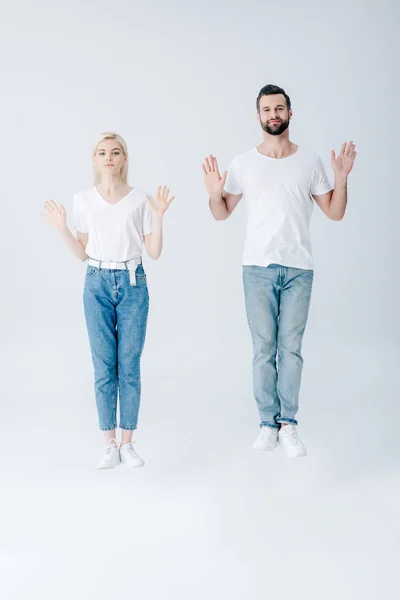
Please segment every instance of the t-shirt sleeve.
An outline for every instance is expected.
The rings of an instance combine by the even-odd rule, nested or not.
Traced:
[[[224,187],[224,191],[230,194],[243,194],[243,187],[241,179],[239,166],[237,157],[235,157],[229,166],[226,181]]]
[[[142,225],[143,235],[144,236],[152,232],[152,212],[150,207],[147,201],[147,199],[145,199],[145,203],[143,211],[143,221]],[[152,198],[148,193],[147,195],[151,198]]]
[[[86,218],[82,203],[82,198],[76,193],[73,197],[73,229],[75,233],[79,231],[83,233],[88,233],[88,229],[87,218]]]
[[[325,170],[322,160],[318,156],[317,162],[313,170],[312,176],[311,187],[311,195],[322,195],[328,192],[333,189],[333,188],[328,179]]]

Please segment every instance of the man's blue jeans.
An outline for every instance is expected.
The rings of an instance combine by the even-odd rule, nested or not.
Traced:
[[[83,297],[86,321],[94,369],[95,391],[100,430],[114,430],[117,426],[117,400],[119,394],[120,408],[120,429],[133,430],[137,427],[141,390],[140,363],[146,332],[149,303],[149,297],[144,269],[140,264],[136,269],[136,287],[130,284],[128,270],[99,269],[92,266],[87,267]]]
[[[247,317],[252,337],[254,353],[253,362],[253,388],[262,426],[278,427],[283,422],[297,425],[296,414],[298,410],[299,394],[303,362],[301,352],[302,340],[308,317],[314,271],[272,264],[267,267],[255,266],[243,266],[243,277]]]

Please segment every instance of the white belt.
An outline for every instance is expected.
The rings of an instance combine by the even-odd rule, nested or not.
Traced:
[[[135,272],[137,266],[142,264],[142,258],[138,257],[125,261],[116,261],[112,262],[102,261],[89,257],[88,262],[89,265],[101,269],[129,270],[130,280],[131,285],[136,285],[136,279]]]

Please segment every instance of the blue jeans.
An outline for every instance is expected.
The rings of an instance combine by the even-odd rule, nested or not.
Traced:
[[[298,410],[299,393],[303,362],[301,354],[302,340],[308,316],[313,280],[313,271],[272,264],[267,267],[255,266],[243,266],[243,277],[247,317],[252,337],[254,353],[253,362],[253,388],[262,426],[278,427],[283,422],[297,425],[296,414]]]
[[[94,369],[95,391],[100,430],[114,430],[117,426],[117,400],[119,394],[120,408],[120,428],[133,431],[137,426],[141,392],[140,363],[146,332],[149,303],[149,297],[144,269],[140,264],[136,269],[136,287],[130,284],[128,270],[99,269],[92,266],[87,267],[83,297],[86,321]]]

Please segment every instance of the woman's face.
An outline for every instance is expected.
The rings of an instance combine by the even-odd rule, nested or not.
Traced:
[[[119,175],[123,166],[127,159],[120,144],[114,139],[107,139],[99,143],[93,157],[93,161],[96,169],[101,175]]]

